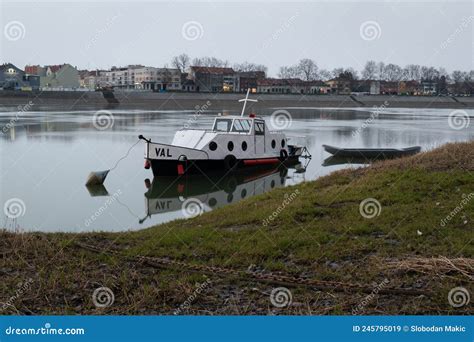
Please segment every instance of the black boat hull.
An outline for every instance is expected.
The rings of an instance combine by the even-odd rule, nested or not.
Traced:
[[[345,158],[354,158],[377,159],[383,159],[396,158],[415,154],[421,151],[421,146],[415,146],[407,148],[401,149],[379,148],[340,148],[332,146],[327,145],[323,145],[324,149],[335,156]]]

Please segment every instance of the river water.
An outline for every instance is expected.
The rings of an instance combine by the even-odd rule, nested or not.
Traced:
[[[112,110],[113,122],[106,123],[107,129],[98,129],[93,120],[95,111],[39,112],[28,111],[20,113],[13,111],[0,113],[0,127],[4,128],[0,135],[0,169],[1,173],[0,194],[3,209],[0,227],[18,231],[120,231],[141,229],[174,219],[192,216],[195,208],[209,211],[276,188],[318,178],[340,168],[360,165],[345,164],[327,165],[329,154],[322,149],[322,144],[346,147],[403,147],[418,145],[427,150],[451,141],[465,141],[474,139],[474,110],[465,110],[471,121],[470,126],[457,129],[450,125],[449,116],[454,110],[442,109],[401,109],[391,108],[375,113],[365,109],[348,109],[286,108],[292,119],[285,131],[293,141],[307,146],[312,156],[305,172],[266,171],[221,178],[210,177],[162,178],[153,179],[152,171],[143,169],[144,145],[140,142],[107,178],[104,187],[90,189],[84,186],[89,171],[110,169],[137,140],[139,134],[164,143],[170,143],[175,131],[186,126],[193,128],[209,128],[218,112],[209,111],[198,115],[192,111],[128,111]],[[197,206],[183,210],[183,205],[194,201]],[[260,114],[269,119],[272,110]]]

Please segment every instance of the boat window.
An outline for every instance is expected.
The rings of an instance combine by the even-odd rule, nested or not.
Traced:
[[[216,119],[215,122],[213,129],[215,131],[225,132],[229,132],[232,124],[232,119]]]
[[[250,131],[251,127],[251,120],[241,120],[242,125],[245,131]]]
[[[235,119],[233,124],[232,131],[235,132],[243,132],[248,133],[250,129],[251,125],[251,121],[250,120],[240,119]]]
[[[263,122],[259,122],[255,121],[255,134],[258,135],[264,135],[265,133],[264,124]]]

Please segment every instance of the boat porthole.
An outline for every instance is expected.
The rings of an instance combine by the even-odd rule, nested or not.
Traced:
[[[271,145],[272,148],[275,148],[276,146],[276,141],[274,140],[272,140]]]
[[[276,181],[272,180],[270,185],[272,189],[273,188],[275,187],[275,182]]]
[[[245,151],[247,150],[247,144],[244,140],[242,143],[242,150]]]
[[[283,138],[281,142],[281,147],[284,148],[285,146],[285,141]]]
[[[216,142],[212,142],[209,144],[209,148],[211,151],[215,151],[217,148],[217,144]]]
[[[227,146],[229,151],[233,151],[234,147],[234,145],[232,141],[229,141]]]
[[[241,194],[241,198],[245,198],[247,194],[247,190],[246,189],[242,189]]]

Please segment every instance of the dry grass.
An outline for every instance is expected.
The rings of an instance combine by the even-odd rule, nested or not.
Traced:
[[[388,270],[392,269],[407,272],[416,272],[434,276],[458,276],[460,275],[471,281],[474,280],[474,258],[457,258],[451,259],[442,256],[440,257],[425,258],[421,257],[411,257],[399,260],[380,260],[378,264],[383,266],[383,268]]]

